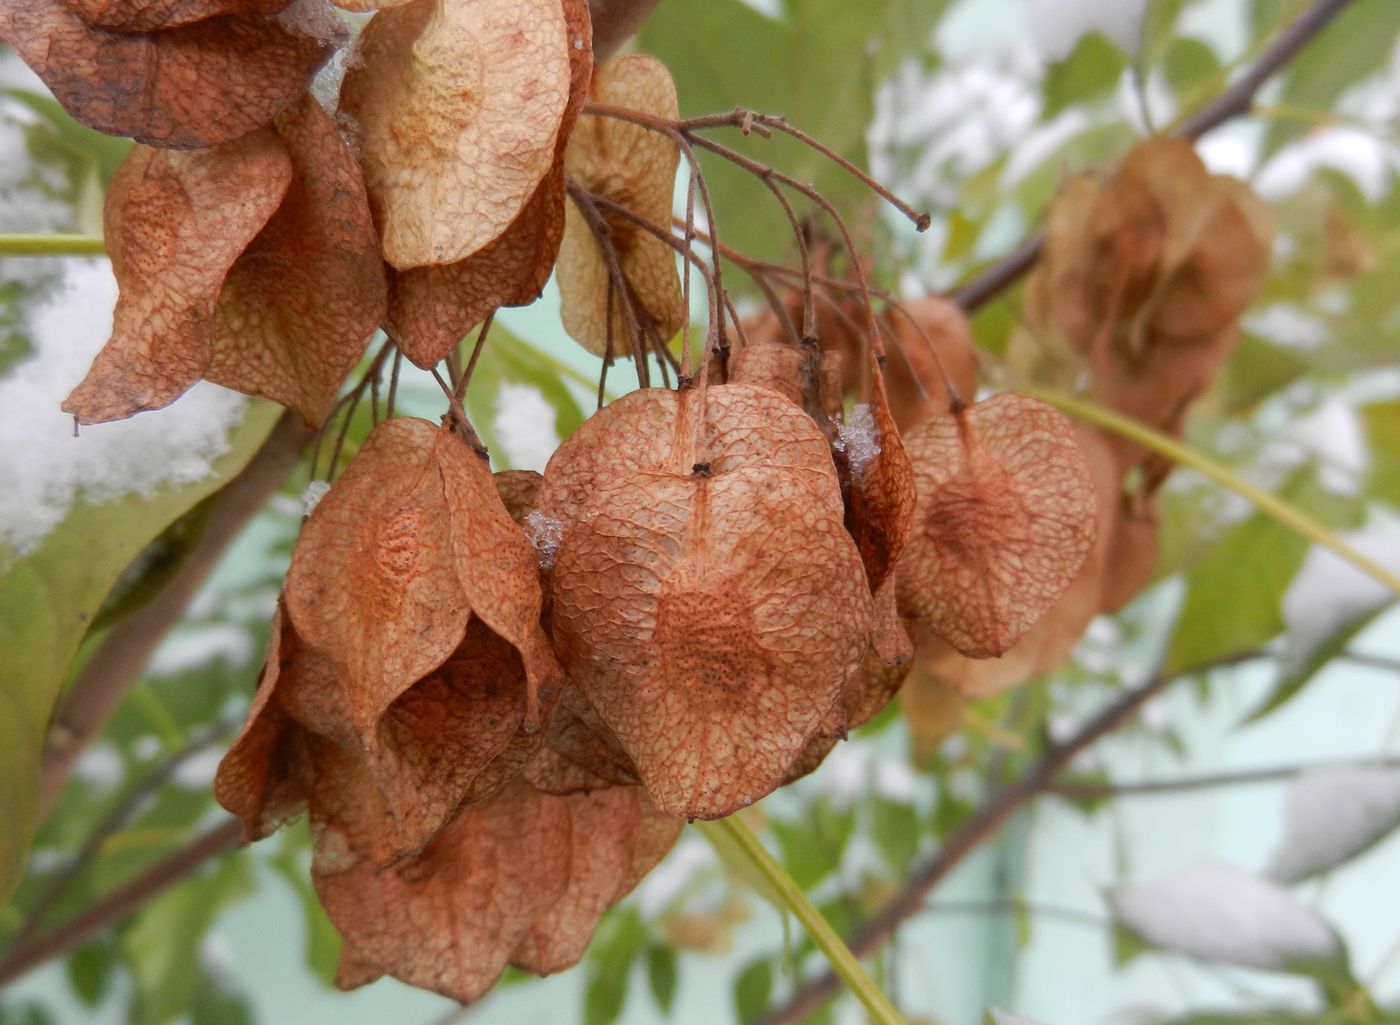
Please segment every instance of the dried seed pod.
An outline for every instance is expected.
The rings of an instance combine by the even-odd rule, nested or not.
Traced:
[[[1097,500],[1089,468],[1070,423],[1045,403],[1008,392],[947,416],[930,419],[912,431],[907,440],[919,493],[918,521],[898,570],[899,609],[970,657],[983,658],[1005,653],[1058,599],[1078,573],[1095,539]]]
[[[507,470],[494,472],[493,477],[497,491],[513,520],[518,524],[522,524],[535,507],[539,491],[543,483],[543,477],[540,473],[530,470]]]
[[[312,76],[346,38],[345,26],[335,19],[266,17],[258,14],[230,14],[152,31],[110,31],[90,24],[63,0],[12,0],[0,8],[0,32],[75,119],[105,133],[127,136],[151,146],[182,148],[204,147],[227,143],[263,126],[304,92]],[[137,21],[159,18],[160,6],[136,4],[117,8],[131,15],[133,6],[146,11]],[[190,232],[203,241],[213,237],[203,232]]]
[[[302,729],[283,709],[277,690],[284,668],[296,655],[298,643],[280,601],[270,629],[269,644],[259,682],[244,727],[219,765],[213,787],[217,802],[244,822],[244,842],[251,842],[272,834],[283,824],[305,811],[313,782],[311,761]]]
[[[559,673],[540,625],[541,595],[535,552],[500,502],[487,464],[450,431],[421,420],[401,418],[380,423],[336,484],[318,504],[299,537],[287,580],[287,606],[300,637],[336,666],[351,721],[363,747],[374,749],[378,720],[406,689],[441,666],[461,644],[473,615],[519,652],[527,678],[528,717],[535,719],[535,693],[556,687]]]
[[[272,129],[264,129],[217,148],[184,152],[134,147],[115,174],[105,206],[105,232],[119,291],[111,338],[97,356],[87,376],[62,405],[82,423],[106,422],[169,404],[199,379],[210,362],[217,302],[229,269],[277,210],[293,181],[293,166],[284,146]]]
[[[556,139],[553,163],[519,214],[500,235],[467,258],[454,263],[423,266],[394,273],[387,329],[410,360],[423,367],[439,362],[462,337],[497,307],[528,305],[538,297],[553,270],[564,232],[565,188],[564,151],[586,99],[592,71],[591,27],[587,0],[562,0],[567,27],[566,44],[570,70],[569,96]]]
[[[374,14],[359,40],[360,63],[346,72],[340,105],[358,124],[359,147],[387,261],[397,269],[460,262],[498,238],[516,219],[554,163],[556,141],[570,90],[569,44],[562,0],[418,0]]]
[[[357,362],[385,313],[387,296],[383,265],[359,165],[322,107],[308,94],[277,117],[274,127],[291,158],[295,176],[279,208],[230,269],[221,291],[213,327],[212,356],[203,377],[246,393],[268,397],[298,412],[312,427],[322,424],[341,382]]]
[[[569,685],[564,689],[544,741],[544,746],[524,769],[525,778],[540,791],[559,795],[585,793],[617,786],[637,785],[640,781],[635,769],[623,748],[575,686]]]
[[[913,468],[888,404],[882,375],[877,372],[871,377],[870,404],[856,407],[841,426],[839,438],[850,479],[845,523],[860,551],[872,594],[881,588],[892,572],[909,539],[914,524],[918,499]]]
[[[292,0],[66,0],[66,5],[91,26],[122,33],[147,32],[195,22],[222,15],[253,14],[273,14],[289,6]]]
[[[610,117],[594,116],[581,121],[569,141],[565,163],[569,175],[580,187],[624,206],[643,219],[663,228],[669,225],[679,153],[676,143],[665,134]],[[631,335],[622,304],[629,298],[613,289],[606,261],[587,221],[573,204],[566,206],[566,224],[557,270],[563,324],[567,332],[586,349],[600,356],[608,354],[608,338],[612,339],[612,355],[627,354]],[[608,222],[609,238],[637,314],[665,342],[683,326],[687,317],[674,253],[666,244],[628,220],[600,211]],[[659,60],[645,55],[623,56],[597,68],[590,89],[592,102],[635,110],[664,120],[678,118],[678,105],[671,77]],[[613,310],[610,329],[607,310]]]
[[[369,854],[385,808],[368,799],[374,790],[362,784],[352,790],[366,799],[312,804],[312,821],[318,837],[311,874],[321,903],[345,941],[336,985],[349,990],[386,974],[466,1003],[482,995],[506,966],[514,949],[527,937],[536,918],[555,905],[567,890],[572,836],[567,799],[543,797],[519,781],[489,800],[466,806],[419,855],[383,870]]]
[[[313,820],[320,828],[312,875],[324,907],[346,941],[337,983],[351,989],[386,974],[464,1002],[481,996],[508,962],[541,972],[562,970],[579,959],[603,911],[627,892],[673,844],[682,823],[661,820],[634,787],[575,797],[553,797],[516,782],[489,800],[467,806],[421,855],[379,873],[360,852],[363,836],[374,828],[376,808],[360,806],[313,807]]]
[[[975,402],[977,387],[977,366],[976,351],[966,316],[956,304],[940,296],[927,296],[901,303],[898,310],[888,310],[881,318],[894,344],[885,364],[885,382],[894,419],[906,431],[931,416],[945,415],[953,405],[949,383],[963,405]]]
[[[871,621],[871,602],[857,552],[843,526],[839,489],[826,441],[809,417],[773,392],[753,386],[731,385],[678,393],[654,389],[629,394],[595,416],[558,450],[547,468],[539,509],[562,523],[562,537],[551,577],[554,638],[569,675],[627,752],[662,815],[718,818],[759,798],[781,783],[793,759],[818,728],[862,658]]]

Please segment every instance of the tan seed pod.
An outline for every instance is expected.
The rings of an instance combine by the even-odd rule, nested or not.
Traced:
[[[647,390],[626,396],[596,415],[557,452],[547,468],[539,509],[562,523],[562,537],[551,578],[554,638],[566,670],[634,763],[660,813],[673,816],[718,818],[754,801],[778,786],[803,745],[816,733],[865,651],[872,612],[858,553],[843,528],[839,489],[825,439],[808,416],[768,389],[732,384],[709,389],[703,414],[698,391]]]
[[[918,497],[912,464],[888,404],[882,375],[875,373],[870,382],[870,405],[856,407],[847,417],[840,434],[849,478],[846,524],[859,549],[872,593],[878,591],[889,577],[908,542],[915,520]]]
[[[975,347],[966,315],[956,304],[940,296],[927,296],[900,303],[900,310],[889,310],[881,316],[889,332],[888,356],[885,366],[885,382],[893,415],[902,430],[907,430],[931,416],[946,414],[952,406],[951,385],[961,403],[970,404],[976,400],[978,372]]]
[[[1096,535],[1097,498],[1087,463],[1070,424],[1046,403],[1008,392],[954,414],[931,419],[914,429],[907,438],[919,495],[918,520],[899,567],[898,592],[901,612],[942,637],[965,656],[983,658],[1003,654],[1051,607],[1079,573]]]
[[[581,187],[628,208],[637,215],[664,229],[669,225],[680,151],[668,136],[613,117],[593,116],[581,120],[567,147],[565,165],[570,177]],[[571,202],[566,208],[566,221],[557,270],[562,320],[566,331],[588,351],[601,356],[608,353],[608,308],[612,306],[612,356],[625,355],[629,350],[629,329],[620,294],[609,304],[610,277],[607,263],[585,218]],[[670,340],[687,319],[674,250],[630,221],[605,214],[622,275],[626,279],[640,317],[649,320],[662,340]],[[674,85],[664,66],[653,57],[629,54],[596,68],[590,91],[594,103],[626,108],[664,119],[679,117]]]
[[[105,133],[127,136],[151,146],[182,148],[205,147],[230,142],[265,125],[303,93],[315,72],[347,37],[344,26],[334,19],[283,19],[255,14],[229,14],[153,31],[110,31],[90,24],[63,0],[12,0],[0,8],[0,32],[76,120]],[[132,5],[156,17],[160,6]],[[210,236],[194,232],[202,241]]]
[[[216,148],[183,152],[136,146],[118,168],[105,203],[105,233],[119,292],[111,337],[96,358],[88,374],[62,405],[82,423],[99,423],[166,406],[197,381],[210,363],[218,297],[232,265],[278,209],[293,180],[293,166],[285,148],[271,129],[263,129]]]
[[[278,116],[273,126],[291,158],[295,175],[281,206],[230,269],[221,292],[213,328],[212,357],[203,377],[237,390],[274,399],[299,413],[312,427],[321,425],[345,376],[355,366],[384,315],[387,301],[383,265],[359,165],[322,107],[309,94]]]
[[[635,769],[622,747],[576,687],[569,685],[564,689],[544,740],[544,746],[524,769],[525,778],[539,790],[558,795],[585,793],[617,786],[635,785],[640,782]]]
[[[487,465],[448,429],[408,417],[380,423],[341,477],[314,510],[297,543],[287,581],[287,607],[300,637],[334,664],[343,683],[351,721],[364,747],[374,748],[378,720],[406,689],[441,666],[462,642],[472,615],[519,652],[527,677],[528,718],[534,719],[537,692],[558,687],[558,670],[540,625],[541,595],[535,552],[501,503]]]
[[[564,151],[587,97],[592,70],[591,29],[587,0],[562,0],[567,27],[566,43],[570,70],[569,96],[557,136],[553,163],[522,210],[502,233],[466,259],[454,263],[423,266],[394,273],[387,329],[411,361],[428,367],[440,361],[462,337],[497,307],[526,305],[537,299],[553,270],[564,232],[565,188]]]
[[[289,6],[292,0],[66,0],[66,5],[91,26],[123,33],[147,32],[195,22],[222,15],[255,14],[273,14]]]
[[[340,107],[357,122],[359,146],[386,260],[398,270],[460,262],[498,238],[518,216],[554,163],[556,140],[569,96],[571,75],[566,22],[561,0],[415,0],[374,14],[359,40],[360,63],[345,74]]]

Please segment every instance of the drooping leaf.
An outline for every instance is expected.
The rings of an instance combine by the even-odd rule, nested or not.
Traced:
[[[87,629],[117,579],[143,549],[173,521],[238,474],[273,427],[278,409],[268,403],[253,406],[241,424],[230,433],[227,452],[213,461],[208,476],[184,485],[162,487],[149,496],[131,496],[100,504],[76,504],[36,550],[17,562],[6,554],[0,574],[0,646],[7,654],[0,676],[0,812],[9,826],[0,833],[0,893],[9,894],[17,881],[36,822],[40,761],[45,731],[68,668]]]

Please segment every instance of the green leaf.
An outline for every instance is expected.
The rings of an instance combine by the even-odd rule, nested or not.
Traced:
[[[109,989],[116,963],[116,953],[111,942],[105,937],[80,946],[67,958],[65,966],[70,988],[85,1006],[94,1007],[101,1003]]]
[[[1360,412],[1365,428],[1371,456],[1368,478],[1368,491],[1371,495],[1400,508],[1400,402],[1392,401],[1362,406]]]
[[[1080,37],[1073,50],[1066,58],[1051,65],[1047,71],[1044,84],[1045,105],[1043,116],[1047,121],[1072,106],[1097,100],[1110,95],[1128,66],[1128,58],[1119,48],[1095,30]]]
[[[286,843],[270,863],[294,892],[303,910],[305,926],[305,962],[310,971],[328,988],[333,987],[343,941],[330,921],[310,882],[308,867],[299,855],[306,845]],[[306,828],[303,824],[296,827],[299,834]]]
[[[226,981],[206,974],[203,978],[190,1015],[190,1025],[256,1025],[256,1018],[246,997],[230,988]]]
[[[1162,70],[1169,86],[1178,96],[1188,100],[1194,98],[1194,94],[1214,80],[1221,68],[1219,57],[1209,45],[1198,39],[1187,36],[1179,36],[1172,39],[1163,57]]]
[[[1263,644],[1281,632],[1284,626],[1280,603],[1284,593],[1307,553],[1308,542],[1270,516],[1257,512],[1229,529],[1205,554],[1198,566],[1187,577],[1187,592],[1163,670],[1169,674]],[[1297,475],[1280,497],[1288,498],[1302,487],[1305,475]]]
[[[205,975],[200,962],[200,943],[220,911],[232,901],[248,894],[253,888],[246,858],[235,855],[224,858],[212,872],[184,882],[149,902],[121,938],[121,947],[131,967],[134,987],[131,1025],[162,1025],[193,1010]]]
[[[814,830],[800,823],[791,823],[775,818],[768,825],[778,843],[782,864],[801,889],[809,890],[831,874],[838,866],[829,849],[821,841]]]
[[[675,951],[666,946],[650,946],[647,951],[647,974],[650,990],[658,1006],[668,1018],[673,1007],[678,978],[677,957]]]
[[[114,583],[148,543],[193,506],[223,486],[244,467],[271,430],[280,409],[269,402],[254,401],[244,421],[231,432],[228,452],[214,460],[210,476],[188,485],[162,487],[149,496],[133,495],[99,505],[76,504],[33,553],[19,559],[0,548],[0,647],[7,654],[0,668],[0,819],[7,827],[0,831],[0,899],[10,894],[17,882],[36,822],[40,759],[45,731],[73,656]]]
[[[766,957],[749,962],[740,972],[734,984],[734,1001],[737,1020],[743,1025],[759,1018],[768,1007],[772,992],[773,980],[772,962]]]
[[[1221,377],[1212,389],[1208,401],[1219,401],[1224,415],[1231,416],[1249,412],[1264,400],[1296,381],[1306,370],[1306,364],[1286,348],[1267,341],[1251,333],[1245,333],[1234,350]]]
[[[867,802],[871,817],[871,836],[889,868],[901,876],[906,870],[918,851],[919,821],[915,810],[911,805],[903,804],[875,796]]]
[[[1144,15],[1139,54],[1148,61],[1154,61],[1157,57],[1176,35],[1175,29],[1182,9],[1185,5],[1185,0],[1149,0]]]
[[[629,908],[616,911],[606,918],[595,937],[590,952],[591,973],[585,992],[583,1025],[611,1025],[621,1014],[627,998],[630,973],[633,962],[646,944],[647,932],[635,910]]]

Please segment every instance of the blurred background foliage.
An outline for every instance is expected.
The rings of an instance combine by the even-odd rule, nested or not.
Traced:
[[[843,744],[817,773],[744,814],[837,929],[847,933],[898,890],[987,799],[1122,690],[1153,675],[1248,654],[1240,665],[1192,675],[1075,762],[1056,793],[1038,799],[955,873],[870,963],[876,978],[914,1022],[972,1023],[994,1004],[1049,1022],[1238,1023],[1400,1021],[1400,846],[1389,835],[1400,819],[1393,767],[1334,792],[1336,806],[1361,807],[1372,832],[1283,893],[1338,934],[1344,955],[1324,964],[1210,956],[1121,915],[1120,890],[1199,862],[1228,862],[1258,875],[1299,835],[1287,816],[1311,808],[1305,827],[1329,831],[1329,819],[1294,793],[1296,767],[1326,760],[1380,761],[1400,752],[1400,648],[1391,596],[1201,477],[1182,471],[1164,491],[1158,584],[1118,615],[1097,620],[1066,665],[1043,681],[967,708],[960,730],[944,741],[949,710],[910,696]],[[1110,6],[1071,0],[663,0],[635,44],[667,62],[687,115],[745,106],[788,118],[935,215],[931,231],[917,236],[879,211],[856,182],[787,138],[735,137],[735,144],[816,185],[845,210],[871,251],[874,283],[904,295],[948,288],[1000,258],[1033,229],[1068,174],[1105,164],[1215,96],[1305,4],[1291,0],[1151,0]],[[1274,207],[1280,230],[1270,273],[1231,361],[1191,420],[1188,444],[1288,500],[1389,566],[1400,566],[1400,53],[1400,3],[1357,0],[1263,92],[1257,112],[1209,135],[1199,148],[1211,169],[1245,176]],[[72,953],[0,993],[0,1023],[136,1022],[140,1025],[349,1022],[754,1022],[822,965],[809,941],[767,904],[739,864],[691,832],[641,890],[607,917],[582,967],[546,982],[517,978],[466,1012],[388,980],[348,996],[329,988],[339,944],[308,884],[306,826],[215,861]],[[42,822],[18,887],[0,912],[0,949],[37,925],[65,920],[180,846],[219,816],[208,793],[214,765],[243,718],[310,474],[303,464],[236,540]],[[34,555],[0,560],[0,645],[10,678],[51,696],[123,618],[151,599],[200,539],[208,494],[239,467],[272,426],[269,411],[253,404],[216,478],[151,496],[75,507]],[[0,231],[99,232],[103,190],[127,144],[75,125],[7,54],[0,105]],[[597,364],[567,343],[548,295],[538,308],[505,317],[472,381],[469,409],[499,466],[534,466],[592,410]],[[27,316],[60,289],[69,260],[7,258],[0,269],[0,374],[14,374],[34,351]],[[729,167],[711,168],[721,241],[762,259],[790,259],[782,211]],[[0,716],[0,788],[37,758],[45,724],[22,692]],[[1016,384],[1000,360],[1020,315],[1017,287],[980,309],[973,324],[994,387]],[[1279,767],[1262,780],[1176,788],[1173,782]],[[406,380],[406,403],[434,416],[439,395]],[[85,632],[54,627],[52,609],[89,609]],[[840,1000],[805,1018],[810,1023],[862,1020]],[[349,436],[351,449],[371,425],[362,406]]]

